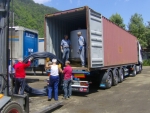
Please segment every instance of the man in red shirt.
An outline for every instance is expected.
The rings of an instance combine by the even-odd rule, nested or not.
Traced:
[[[68,61],[66,61],[65,64],[66,65],[63,71],[64,75],[64,99],[66,99],[70,98],[70,97],[72,93],[71,85],[72,81],[71,83],[72,79],[71,81],[72,73],[72,67],[70,66],[70,62]]]
[[[25,84],[25,76],[26,76],[25,72],[25,68],[29,67],[31,63],[30,60],[31,62],[31,58],[29,59],[27,64],[23,63],[23,59],[21,57],[19,60],[18,58],[18,63],[14,65],[15,73],[15,94],[18,94],[19,90],[20,88],[20,93],[19,94],[22,95],[24,94]]]

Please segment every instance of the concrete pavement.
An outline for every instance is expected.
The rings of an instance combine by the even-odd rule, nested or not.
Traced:
[[[150,67],[144,67],[142,74],[138,74],[137,76],[133,77],[128,77],[122,82],[124,83],[119,83],[118,85],[106,90],[99,89],[98,87],[92,86],[90,89],[90,93],[86,94],[80,93],[73,93],[71,99],[67,100],[64,101],[65,104],[58,109],[56,109],[52,111],[46,112],[49,113],[150,113]],[[37,109],[38,111],[42,105],[49,104],[54,102],[54,100],[51,101],[53,102],[47,102],[47,97],[32,97],[30,98],[34,101],[30,104],[31,110],[29,111],[33,111],[31,113]],[[32,83],[29,85],[35,88],[43,88],[43,86],[47,84],[43,81],[39,81],[39,82]],[[63,95],[64,94],[60,93],[59,98],[60,102],[62,99]],[[48,77],[46,75],[44,79],[44,77],[38,77],[42,80],[43,80]]]

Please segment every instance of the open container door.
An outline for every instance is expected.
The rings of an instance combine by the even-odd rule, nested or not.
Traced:
[[[89,48],[88,49],[90,50],[88,54],[89,58],[89,68],[96,68],[103,67],[104,61],[104,56],[103,35],[102,15],[96,12],[91,9],[88,10],[89,17],[88,15],[89,19],[89,29],[88,46]]]

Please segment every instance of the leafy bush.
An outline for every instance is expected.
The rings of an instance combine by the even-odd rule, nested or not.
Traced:
[[[146,60],[143,61],[143,66],[150,66],[150,59],[148,59]]]

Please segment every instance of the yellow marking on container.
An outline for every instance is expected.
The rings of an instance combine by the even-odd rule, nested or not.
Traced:
[[[0,94],[0,99],[3,98],[4,95],[2,94]]]
[[[118,48],[120,54],[121,52],[122,54],[122,47],[121,46]]]
[[[9,36],[9,38],[19,38],[19,36]]]

